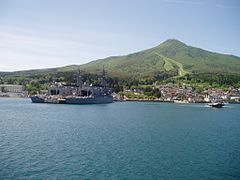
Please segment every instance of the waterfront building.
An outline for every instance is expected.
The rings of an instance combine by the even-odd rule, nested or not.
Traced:
[[[9,92],[16,93],[20,93],[24,91],[24,89],[23,85],[19,85],[7,84],[0,84],[0,92]]]

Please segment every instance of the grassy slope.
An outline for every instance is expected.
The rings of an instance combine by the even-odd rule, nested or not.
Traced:
[[[182,64],[172,59],[166,57],[160,54],[156,53],[157,55],[163,58],[167,65],[165,66],[164,64],[164,69],[165,67],[166,71],[168,71],[174,68],[174,65],[177,66],[178,70],[178,76],[183,76],[187,74],[189,74],[191,73],[185,70],[184,69]]]
[[[161,71],[165,71],[164,66],[164,61],[162,57],[160,57],[153,52],[146,51],[142,51],[142,52],[132,54],[125,56],[116,57],[112,57],[105,59],[94,61],[89,63],[82,66],[83,69],[87,71],[93,71],[98,72],[102,70],[102,66],[104,65],[104,67],[109,71],[107,72],[114,76],[132,77],[136,78],[137,77],[147,77],[152,76],[156,73]]]
[[[171,62],[170,59],[163,56],[157,53],[156,54],[164,60],[164,69],[167,71],[169,71],[175,68],[174,67],[173,65],[175,64]]]

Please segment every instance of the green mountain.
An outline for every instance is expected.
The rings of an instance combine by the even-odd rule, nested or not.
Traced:
[[[101,72],[103,66],[104,66],[109,75],[113,77],[132,78],[149,78],[160,75],[161,76],[171,77],[176,76],[182,76],[186,74],[221,73],[228,74],[240,74],[240,57],[235,56],[216,53],[207,51],[202,49],[189,46],[177,40],[173,39],[170,39],[153,48],[123,56],[119,56],[109,57],[104,59],[96,60],[86,64],[80,66],[81,70],[88,73],[97,74]],[[78,65],[73,65],[69,66],[57,68],[34,70],[13,72],[11,73],[7,73],[7,75],[16,76],[24,76],[45,74],[49,74],[61,72],[66,72],[75,71],[78,69]]]
[[[164,42],[156,47],[150,49],[135,53],[124,56],[109,57],[109,58],[93,61],[89,63],[82,65],[82,68],[91,72],[97,72],[102,69],[103,64],[107,70],[113,75],[119,76],[144,77],[148,77],[163,73],[173,75],[181,76],[190,73],[234,73],[240,74],[240,58],[232,55],[227,55],[216,53],[210,52],[202,49],[189,46],[177,40],[171,39]]]

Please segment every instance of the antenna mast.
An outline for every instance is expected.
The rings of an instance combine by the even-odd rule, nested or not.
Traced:
[[[106,87],[106,73],[104,68],[104,64],[103,66],[102,75],[102,80],[101,84],[105,89]]]
[[[81,97],[81,91],[83,83],[81,74],[80,69],[80,67],[78,67],[77,80],[77,95],[78,93]]]

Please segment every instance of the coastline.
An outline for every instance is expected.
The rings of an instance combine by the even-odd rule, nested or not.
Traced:
[[[114,100],[114,102],[155,102],[168,103],[183,104],[206,104],[209,102],[174,102],[173,100],[171,101],[158,100],[154,100],[138,99],[126,99],[122,100]],[[6,99],[27,99],[30,97],[26,97],[12,96],[11,97],[5,96],[0,96],[0,100],[1,98]],[[226,102],[229,104],[240,104],[240,102]]]
[[[117,102],[155,102],[168,103],[183,104],[206,104],[210,102],[201,102],[203,101],[197,102],[177,102],[171,101],[155,100],[148,100],[144,99],[146,100],[138,99],[124,99],[126,100],[114,101]],[[229,104],[240,104],[240,102],[226,102]]]
[[[126,99],[128,100],[123,100],[124,103],[124,101],[129,102],[159,102],[170,103],[174,103],[174,101],[170,101],[156,100],[148,100],[144,99],[146,100],[138,99]]]

